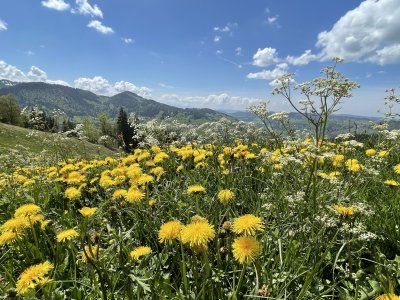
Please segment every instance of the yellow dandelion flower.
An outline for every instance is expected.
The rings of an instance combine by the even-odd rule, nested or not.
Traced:
[[[148,202],[148,205],[152,207],[153,206],[158,202],[154,199],[150,199]]]
[[[18,238],[18,236],[16,232],[8,231],[4,231],[0,236],[0,246],[1,246],[15,242]]]
[[[157,176],[157,179],[159,179],[165,172],[163,168],[161,167],[157,167],[153,168],[149,171],[156,176]]]
[[[58,242],[63,242],[69,240],[71,240],[79,235],[77,231],[74,229],[66,229],[68,230],[64,230],[58,233],[56,237]]]
[[[87,217],[93,216],[97,210],[97,208],[95,207],[92,208],[88,207],[84,207],[79,210],[79,212],[80,212],[82,216]]]
[[[389,155],[389,150],[383,150],[379,152],[378,155],[380,157],[385,157]]]
[[[261,251],[261,246],[259,242],[253,237],[246,236],[242,236],[235,239],[232,245],[232,252],[234,257],[239,263],[244,264],[249,264],[253,262],[260,255]]]
[[[262,231],[264,228],[261,218],[255,216],[251,214],[247,214],[245,215],[244,215],[234,219],[232,227],[233,232],[237,234],[250,235],[252,236],[256,234],[256,231]]]
[[[335,167],[339,167],[341,166],[343,162],[345,157],[341,154],[337,154],[332,157],[332,165]]]
[[[8,220],[3,224],[2,224],[0,228],[2,232],[8,231],[15,232],[19,232],[26,228],[29,228],[30,226],[29,220],[27,218],[23,217],[19,217],[17,218],[13,218]]]
[[[21,206],[15,210],[14,217],[18,218],[19,217],[25,217],[38,214],[39,212],[40,214],[41,209],[38,205],[31,203],[27,204],[25,204]]]
[[[394,187],[395,186],[399,186],[400,184],[400,183],[395,180],[391,179],[387,180],[385,180],[384,183],[386,185]]]
[[[184,226],[181,232],[181,241],[183,244],[187,244],[191,247],[206,247],[208,242],[212,240],[215,236],[214,226],[209,224],[208,222],[198,222],[196,223],[192,223]]]
[[[137,260],[142,256],[150,254],[152,251],[150,247],[144,246],[138,246],[140,247],[137,247],[132,251],[130,253],[131,258],[135,259],[133,260]]]
[[[78,185],[85,181],[85,176],[83,176],[80,172],[76,171],[72,171],[74,172],[69,173],[68,177],[65,181],[67,184],[72,185]]]
[[[81,196],[81,191],[78,189],[74,187],[70,187],[66,189],[64,193],[65,197],[71,200],[78,200]]]
[[[119,189],[115,190],[112,196],[112,199],[115,200],[120,198],[124,198],[127,194],[127,190],[123,189]]]
[[[392,293],[387,293],[389,294],[383,294],[375,298],[375,300],[400,300],[400,296],[398,296]]]
[[[180,238],[180,234],[183,227],[183,225],[178,221],[169,221],[161,226],[159,232],[159,239],[160,243],[170,243],[174,240],[179,240]]]
[[[99,246],[97,245],[95,246],[90,246],[92,247],[86,246],[85,246],[83,251],[82,252],[82,260],[86,262],[89,259],[95,259],[98,257],[99,251]]]
[[[393,167],[393,168],[395,172],[395,173],[400,174],[400,164],[397,164],[397,165]]]
[[[126,200],[131,203],[136,203],[143,199],[145,195],[143,192],[136,187],[132,186],[128,191],[125,197]]]
[[[340,215],[346,217],[354,215],[357,210],[355,207],[351,206],[333,205],[333,209]]]
[[[208,165],[208,164],[204,162],[200,162],[195,165],[195,169],[203,169],[207,167]]]
[[[138,186],[139,185],[145,185],[154,181],[154,177],[148,174],[141,174],[137,181]]]
[[[191,222],[194,223],[203,222],[207,222],[209,221],[205,218],[201,216],[196,214],[197,215],[195,215],[191,218]]]
[[[197,185],[192,185],[188,187],[187,192],[190,194],[202,193],[206,192],[206,189],[201,185],[195,184]]]
[[[219,192],[217,197],[220,202],[223,203],[228,203],[235,198],[235,193],[228,189],[224,189]]]
[[[365,152],[366,155],[370,157],[374,156],[376,154],[376,150],[374,149],[367,149]]]
[[[249,153],[244,156],[245,160],[248,160],[256,158],[256,155],[253,153]]]
[[[165,159],[169,158],[169,155],[167,153],[163,152],[158,152],[160,153],[157,153],[154,157],[153,161],[156,163],[160,163],[161,162]]]
[[[32,289],[39,285],[43,285],[49,281],[49,278],[45,276],[54,268],[53,264],[48,261],[44,261],[46,262],[31,266],[22,272],[16,284],[16,290],[19,295],[22,295],[29,291],[29,289]]]
[[[176,170],[177,174],[178,173],[184,169],[183,165],[179,165]]]

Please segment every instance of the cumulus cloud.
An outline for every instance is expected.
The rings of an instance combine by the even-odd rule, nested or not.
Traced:
[[[227,23],[225,26],[221,27],[214,27],[214,31],[219,32],[227,33],[231,33],[232,31],[238,27],[238,23],[234,22],[236,23]]]
[[[87,1],[89,0],[76,0],[76,2],[77,8],[70,11],[73,13],[77,13],[85,15],[89,15],[93,17],[96,17],[103,18],[103,14],[99,7],[96,5],[92,5]]]
[[[271,25],[273,24],[277,24],[276,23],[279,17],[278,15],[274,16],[267,17],[267,23]]]
[[[0,20],[0,31],[6,31],[8,27],[7,28],[7,23],[1,19]]]
[[[283,75],[287,73],[288,65],[287,63],[281,63],[276,65],[274,69],[270,70],[264,70],[260,72],[246,74],[248,79],[271,80],[269,85],[274,85],[276,81],[276,79]]]
[[[130,82],[126,81],[120,81],[113,84],[106,79],[101,76],[96,76],[92,78],[79,78],[73,82],[75,87],[76,88],[88,90],[94,93],[104,95],[111,96],[125,91],[129,91],[137,94],[143,97],[149,97],[151,94],[151,89],[144,87],[139,87]]]
[[[122,41],[127,44],[131,44],[134,43],[134,39],[130,38],[121,38]]]
[[[267,47],[263,49],[259,48],[258,48],[257,52],[253,55],[253,65],[263,67],[265,67],[276,63],[279,62],[278,54],[276,48]]]
[[[86,25],[90,28],[92,28],[99,32],[103,34],[110,34],[114,33],[114,30],[110,27],[108,27],[104,25],[99,21],[98,20],[94,20],[88,23],[90,24]]]
[[[221,40],[221,36],[218,36],[218,35],[214,37],[213,41],[216,43],[220,41]]]
[[[365,62],[371,62],[381,64],[381,65],[400,62],[400,28],[400,6],[398,0],[365,0],[356,8],[349,11],[336,22],[330,31],[319,32],[317,44],[315,45],[321,49],[321,60],[327,60],[333,57],[341,57],[348,61]]]
[[[35,66],[32,66],[27,74],[27,79],[28,77],[29,81],[33,81],[46,82],[47,78],[47,76],[46,72]]]
[[[212,94],[205,96],[182,96],[175,94],[165,94],[160,97],[159,101],[168,104],[181,107],[189,108],[203,108],[205,107],[215,109],[226,109],[227,107],[230,109],[244,109],[251,105],[259,103],[265,101],[265,99],[253,98],[248,97],[232,96],[226,93],[219,94]]]
[[[308,64],[310,62],[318,59],[318,55],[313,54],[312,55],[311,50],[307,50],[301,55],[296,57],[294,56],[287,56],[286,61],[289,64],[297,66],[304,65]]]
[[[42,6],[52,9],[60,11],[64,11],[69,9],[70,7],[70,5],[62,0],[45,0],[41,2]]]

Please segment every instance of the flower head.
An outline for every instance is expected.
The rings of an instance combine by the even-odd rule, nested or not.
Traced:
[[[127,190],[123,189],[119,189],[115,190],[112,196],[112,199],[115,200],[117,199],[126,197],[127,193]]]
[[[400,296],[398,296],[392,293],[387,293],[389,294],[383,294],[375,298],[375,300],[400,300]]]
[[[228,189],[224,189],[219,192],[217,198],[218,196],[218,200],[222,203],[229,203],[235,196],[235,195],[232,191]]]
[[[97,245],[95,246],[90,246],[92,247],[86,246],[84,247],[84,251],[82,251],[82,260],[86,262],[89,259],[93,259],[97,258],[99,251],[99,246]]]
[[[149,254],[152,252],[151,248],[146,246],[138,246],[140,247],[136,247],[133,251],[130,252],[130,256],[135,260],[137,260],[142,256]]]
[[[6,244],[9,244],[15,242],[18,238],[17,232],[7,231],[0,235],[0,246],[2,246]]]
[[[215,233],[214,226],[207,223],[209,222],[199,222],[191,223],[183,227],[181,234],[181,240],[183,244],[187,244],[191,247],[203,247],[207,246],[207,243],[215,237]]]
[[[20,295],[24,294],[30,290],[28,289],[34,288],[39,285],[43,285],[49,282],[49,278],[46,275],[55,267],[48,261],[44,261],[46,262],[31,266],[22,272],[16,284],[16,289],[18,294]]]
[[[197,185],[192,185],[188,187],[187,192],[190,194],[204,193],[207,190],[201,185],[195,184]]]
[[[8,220],[3,224],[1,225],[0,230],[4,232],[7,231],[15,232],[19,232],[26,228],[30,227],[30,224],[28,218],[23,217],[19,217],[17,218],[13,218]]]
[[[249,264],[253,262],[260,254],[261,250],[261,246],[259,242],[253,237],[246,236],[242,236],[235,239],[232,245],[232,250],[234,258],[240,263],[243,264]]]
[[[30,204],[25,204],[16,209],[14,215],[16,218],[21,217],[25,217],[38,214],[39,212],[40,214],[41,209],[40,207],[32,203],[28,203]]]
[[[90,216],[94,215],[97,209],[97,208],[84,207],[79,210],[79,212],[80,212],[82,216],[86,217],[90,217]]]
[[[74,187],[70,187],[66,189],[64,194],[66,198],[70,199],[71,200],[78,200],[81,196],[81,191],[78,189]]]
[[[256,233],[256,231],[262,231],[264,228],[261,218],[255,216],[251,214],[247,214],[245,215],[244,215],[234,219],[232,227],[233,232],[237,234],[249,235],[254,236]]]
[[[347,206],[337,205],[333,205],[333,208],[338,214],[343,216],[346,217],[354,215],[354,213],[358,210],[355,207],[351,206],[345,207]]]
[[[159,231],[159,241],[162,243],[170,243],[174,240],[179,240],[180,238],[181,231],[183,227],[183,225],[178,221],[170,221],[162,225]]]
[[[77,231],[74,229],[69,229],[62,231],[57,234],[57,241],[59,242],[63,242],[67,240],[70,240],[78,236],[79,235]]]
[[[395,186],[399,186],[400,184],[400,183],[395,180],[391,179],[389,180],[385,180],[384,183],[386,185],[394,187]]]
[[[131,187],[128,191],[125,197],[126,200],[131,203],[136,203],[143,199],[145,195],[144,194],[142,191],[135,187]]]

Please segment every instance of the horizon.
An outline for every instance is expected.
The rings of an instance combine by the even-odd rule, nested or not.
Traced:
[[[286,72],[296,72],[296,82],[303,82],[317,77],[321,68],[331,63],[331,59],[337,55],[346,61],[337,68],[348,78],[359,83],[361,87],[353,92],[353,99],[346,99],[339,114],[381,117],[377,110],[383,108],[385,90],[400,87],[400,75],[398,71],[400,59],[400,9],[395,0],[379,0],[322,2],[315,0],[299,3],[292,1],[288,3],[237,0],[234,4],[227,0],[216,3],[210,0],[187,3],[181,0],[174,0],[167,3],[159,0],[129,2],[118,0],[111,3],[103,0],[69,0],[19,1],[5,0],[0,7],[0,79],[24,82],[28,81],[54,83],[87,90],[99,95],[113,95],[125,91],[133,92],[142,97],[170,105],[185,108],[208,108],[216,110],[227,109],[246,111],[246,106],[270,99],[270,109],[274,111],[291,111],[290,106],[280,98],[271,95],[273,81]]]

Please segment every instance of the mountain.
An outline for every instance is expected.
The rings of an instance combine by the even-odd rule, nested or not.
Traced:
[[[110,97],[106,96],[100,96],[88,91],[61,85],[51,84],[40,82],[31,82],[17,83],[6,80],[0,80],[0,95],[14,94],[22,107],[32,107],[36,105],[49,111],[56,109],[60,109],[71,117],[95,116],[100,112],[107,112],[109,116],[115,118],[118,114],[121,106],[129,113],[135,113],[139,116],[153,118],[155,117],[162,118],[172,117],[181,121],[189,122],[216,121],[223,117],[234,119],[226,114],[209,109],[184,109],[160,103],[156,101],[141,97],[131,92],[124,92]]]

